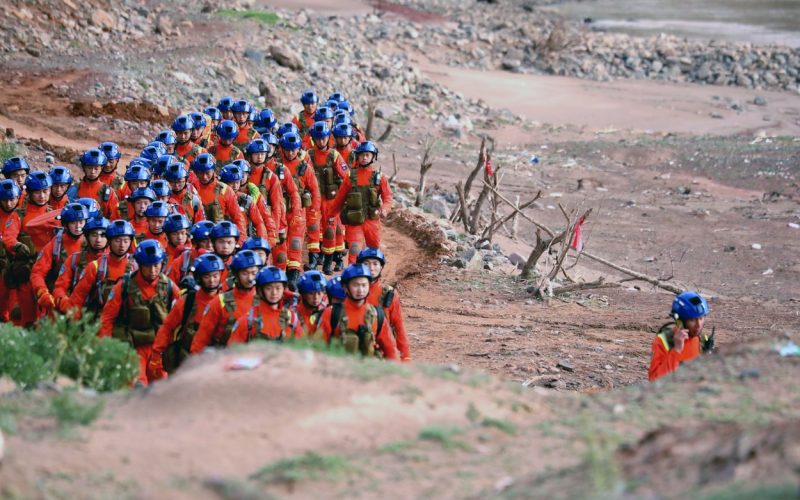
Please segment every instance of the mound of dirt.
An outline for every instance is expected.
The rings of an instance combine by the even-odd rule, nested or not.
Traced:
[[[386,220],[386,224],[412,237],[420,247],[437,256],[452,255],[454,250],[454,246],[452,242],[448,240],[446,235],[442,229],[435,220],[407,209],[395,208],[389,215]]]
[[[90,117],[98,117],[107,116],[132,121],[145,121],[164,125],[168,124],[170,117],[175,116],[177,112],[165,106],[155,104],[147,102],[118,102],[114,101],[105,103],[101,103],[98,101],[83,101],[81,102],[72,102],[69,106],[69,111],[73,116]]]

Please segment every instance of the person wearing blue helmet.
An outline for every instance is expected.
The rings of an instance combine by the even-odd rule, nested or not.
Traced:
[[[274,266],[266,266],[259,271],[256,277],[256,286],[259,299],[245,315],[236,321],[228,345],[239,343],[245,343],[256,340],[282,341],[288,339],[300,338],[304,332],[301,323],[291,301],[286,299],[285,292],[287,284],[287,277],[284,271]]]
[[[83,171],[83,178],[78,182],[77,198],[91,198],[95,200],[99,203],[103,216],[111,220],[118,218],[118,196],[112,187],[100,180],[100,177],[103,167],[107,164],[108,160],[104,153],[99,149],[88,149],[80,156],[80,164]]]
[[[186,165],[173,155],[165,154],[158,157],[156,161],[152,164],[150,169],[152,174],[151,181],[164,179],[166,171],[170,166],[175,164],[182,165]]]
[[[241,233],[238,227],[229,221],[223,221],[216,224],[212,230],[210,236],[213,247],[214,253],[221,257],[226,264],[230,264],[232,258],[236,252],[238,242],[241,238]]]
[[[168,129],[160,131],[156,136],[154,140],[163,143],[167,154],[170,155],[174,154],[177,143],[177,139],[174,131]]]
[[[223,120],[233,120],[234,116],[233,115],[232,106],[235,101],[234,97],[226,96],[221,98],[216,107],[217,107],[221,114]]]
[[[257,116],[256,122],[254,124],[254,129],[262,136],[268,134],[273,133],[277,125],[277,121],[272,110],[268,108],[261,109]]]
[[[134,191],[119,204],[119,210],[120,218],[131,222],[136,231],[136,234],[141,234],[145,232],[147,227],[146,211],[150,204],[156,201],[155,194],[152,189],[148,187],[138,188]]]
[[[330,345],[335,339],[343,345],[346,352],[368,356],[378,355],[386,359],[397,360],[398,355],[394,339],[390,331],[382,308],[373,306],[368,301],[372,276],[368,267],[362,264],[352,264],[343,271],[341,279],[347,298],[341,303],[335,303],[326,309],[319,320],[316,336]]]
[[[246,164],[246,160],[237,160],[237,161],[222,168],[219,175],[220,180],[226,184],[236,194],[237,202],[246,222],[246,235],[267,238],[267,231],[265,223],[257,202],[260,197],[259,191],[256,188],[255,193],[259,198],[255,198],[247,191],[242,192],[240,187],[247,184],[246,178],[238,162]]]
[[[334,110],[327,106],[323,106],[318,108],[314,115],[315,121],[311,126],[306,134],[302,138],[302,146],[304,150],[309,150],[314,142],[314,139],[312,134],[315,123],[324,122],[327,126],[329,131],[333,128],[334,122]],[[329,143],[329,147],[333,148],[335,144],[332,136],[329,133],[326,139]]]
[[[256,278],[260,268],[264,265],[259,256],[253,250],[242,250],[231,259],[228,267],[234,285],[221,293],[219,300],[212,301],[207,308],[191,346],[191,354],[202,352],[207,346],[224,346],[228,344],[232,333],[234,324],[238,319],[247,314],[257,301],[256,290]]]
[[[221,122],[223,118],[221,112],[217,107],[213,106],[209,106],[202,111],[210,118],[211,122],[211,130],[215,129],[217,125]]]
[[[167,243],[165,247],[167,253],[168,263],[176,262],[186,249],[191,250],[189,243],[189,232],[191,225],[185,215],[179,213],[171,212],[167,217],[163,225],[163,230],[166,235]],[[170,275],[168,265],[166,273]],[[179,284],[180,280],[174,281]]]
[[[117,190],[121,184],[117,170],[122,154],[117,144],[113,142],[108,141],[100,144],[98,148],[107,157],[107,163],[101,168],[100,181],[112,187],[112,189]]]
[[[216,127],[216,140],[214,144],[208,148],[208,152],[213,155],[220,168],[238,159],[244,159],[243,152],[234,143],[239,133],[238,125],[233,120],[224,120]]]
[[[189,183],[189,172],[183,163],[176,163],[168,166],[164,173],[164,179],[169,184],[171,192],[169,198],[169,202],[176,206],[178,211],[188,217],[191,223],[205,219],[204,207],[195,187]]]
[[[30,171],[30,167],[27,161],[23,157],[15,156],[4,161],[2,172],[5,179],[10,179],[15,181],[20,189],[20,190],[24,190],[25,186],[25,179]]]
[[[173,205],[169,200],[171,194],[171,190],[168,181],[161,179],[151,181],[149,188],[150,187],[155,195],[156,199],[155,201],[161,201]],[[177,210],[177,204],[173,209]]]
[[[192,131],[190,135],[190,140],[196,144],[200,145],[201,147],[205,147],[204,142],[204,132],[207,130],[208,122],[203,112],[194,111],[188,114],[192,120]]]
[[[337,151],[346,162],[349,168],[355,168],[355,155],[354,151],[358,144],[354,138],[354,131],[351,124],[339,123],[334,125],[332,132]]]
[[[152,174],[149,168],[139,165],[131,165],[126,171],[124,175],[126,186],[122,188],[121,192],[127,195],[139,188],[148,187],[151,180]]]
[[[194,126],[194,122],[189,114],[183,114],[175,118],[171,127],[175,135],[177,143],[173,155],[180,161],[190,164],[200,155],[206,152],[204,148],[196,144],[191,140],[191,136]]]
[[[269,256],[271,252],[271,246],[267,239],[259,237],[251,237],[246,240],[242,246],[242,250],[251,250],[258,254],[265,266],[268,262]]]
[[[324,107],[328,108],[335,113],[338,109],[338,102],[334,100],[329,100],[325,102]]]
[[[140,362],[139,382],[144,385],[155,379],[147,377],[147,368],[152,352],[152,346],[157,332],[163,323],[175,299],[179,297],[180,289],[162,271],[167,256],[158,242],[154,240],[144,240],[138,244],[134,253],[134,259],[138,266],[138,270],[125,274],[112,290],[100,316],[100,326],[98,337],[113,337],[126,342],[136,349]]]
[[[25,181],[25,190],[26,196],[19,210],[22,218],[23,230],[29,221],[42,214],[50,211],[49,203],[52,184],[52,178],[45,172],[37,170],[29,173]]]
[[[195,257],[203,253],[213,253],[214,251],[213,244],[211,238],[211,233],[215,225],[212,221],[205,220],[201,220],[193,223],[190,233]]]
[[[688,362],[700,356],[701,353],[710,353],[714,347],[714,332],[709,336],[703,334],[704,321],[709,312],[708,301],[697,292],[693,291],[686,291],[677,295],[673,300],[670,314],[673,321],[663,326],[654,339],[652,345],[652,356],[647,378],[652,381],[664,376],[678,369],[681,363]]]
[[[79,251],[72,253],[61,267],[59,275],[56,280],[52,293],[55,300],[55,309],[61,313],[68,313],[70,299],[77,284],[87,265],[97,260],[108,251],[108,241],[107,230],[111,222],[102,217],[89,219],[84,227],[84,235],[86,242]]]
[[[297,116],[292,119],[292,123],[298,128],[298,132],[301,137],[305,135],[316,120],[314,118],[319,102],[319,96],[313,90],[309,89],[304,91],[300,99],[303,109]]]
[[[154,240],[158,242],[162,249],[166,249],[167,245],[167,235],[163,228],[168,216],[171,214],[171,206],[167,203],[160,201],[155,201],[147,207],[145,213],[147,224],[147,229],[141,234],[137,235],[137,241],[148,240]]]
[[[299,135],[297,136],[302,136],[300,129],[292,122],[285,122],[278,127],[276,131],[276,135],[279,140],[288,133],[293,133]]]
[[[366,247],[381,248],[381,219],[389,213],[393,200],[388,181],[377,166],[373,165],[378,157],[378,149],[374,143],[367,141],[360,144],[354,152],[356,156],[356,167],[350,169],[331,205],[330,213],[339,214],[345,227],[345,237],[349,254],[348,262],[355,262],[360,251]]]
[[[218,300],[222,273],[226,268],[220,258],[213,254],[204,254],[195,259],[190,268],[192,278],[184,282],[187,286],[183,295],[177,300],[157,332],[148,368],[149,376],[153,378],[163,378],[164,372],[173,374],[189,356],[192,342],[202,320],[207,306],[214,300]]]
[[[306,271],[298,280],[297,287],[300,298],[297,308],[297,312],[306,335],[310,337],[315,333],[318,325],[318,321],[326,307],[326,293],[327,281],[324,275],[318,271]]]
[[[14,179],[5,179],[0,182],[0,234],[3,238],[0,238],[0,321],[7,322],[11,319],[9,315],[11,301],[9,300],[10,290],[16,286],[12,277],[11,263],[18,257],[22,259],[31,255],[28,246],[18,240],[21,224],[17,209],[22,192]]]
[[[251,113],[254,108],[245,100],[241,99],[234,102],[231,108],[234,117],[234,121],[238,128],[238,132],[236,136],[233,140],[233,145],[242,152],[251,141],[260,137],[260,134],[253,127],[249,119]]]
[[[77,196],[77,187],[73,187],[73,178],[69,169],[64,166],[55,166],[50,170],[49,174],[52,184],[50,192],[50,198],[48,203],[51,209],[55,210],[59,210],[65,206],[69,202],[74,201]]]
[[[330,305],[341,303],[347,298],[341,280],[341,276],[336,276],[327,280],[326,291],[328,303]]]
[[[216,174],[217,170],[217,162],[210,153],[204,153],[198,157],[192,165],[192,169],[196,175],[198,181],[195,187],[198,195],[203,205],[203,210],[206,218],[216,223],[226,220],[232,221],[243,234],[246,230],[245,219],[239,208],[235,192],[224,183],[219,180]]]

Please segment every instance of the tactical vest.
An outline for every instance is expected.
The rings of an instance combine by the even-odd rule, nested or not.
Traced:
[[[206,219],[215,223],[215,224],[225,220],[224,214],[220,200],[225,190],[226,186],[222,182],[218,181],[214,189],[214,197],[212,202],[204,205],[204,208]]]
[[[106,279],[108,274],[108,254],[104,254],[96,261],[97,271],[94,284],[86,299],[84,306],[88,311],[92,312],[98,317],[106,303],[109,295],[111,291],[119,279],[115,280]],[[135,262],[129,257],[126,263],[126,267],[123,276],[130,274],[136,271],[138,267]]]
[[[153,343],[157,331],[166,317],[173,301],[172,281],[164,274],[159,275],[155,295],[149,300],[143,300],[141,289],[131,274],[127,273],[123,277],[122,292],[122,305],[112,330],[112,337],[128,342],[134,347],[149,345]]]
[[[8,256],[4,243],[3,245],[3,240],[2,233],[0,233],[0,275],[4,275],[7,269],[9,264]]]
[[[294,182],[300,195],[301,205],[304,208],[308,208],[312,206],[313,200],[311,193],[304,185],[302,179],[306,172],[309,165],[305,154],[301,151],[299,158],[301,159],[297,169],[297,173],[293,177]],[[276,173],[279,167],[289,169],[281,162],[283,161],[276,160],[278,168],[276,168]],[[291,210],[287,204],[287,212]],[[288,193],[284,192],[284,196],[287,197]],[[278,177],[283,181],[283,176]]]
[[[246,193],[237,193],[237,198],[238,204],[243,214],[243,216],[246,222],[247,236],[251,237],[256,235],[255,227],[250,216],[250,210],[252,207],[254,202],[253,197]]]
[[[182,281],[185,277],[189,274],[192,262],[192,249],[187,249],[182,252],[181,257],[180,269],[178,282]]]
[[[51,259],[52,261],[51,266],[45,277],[45,283],[51,292],[60,273],[63,264],[66,260],[68,258],[67,251],[63,246],[63,239],[64,231],[62,228],[55,236],[53,242],[52,255]],[[85,244],[85,240],[81,244],[81,252],[84,252]]]
[[[112,192],[112,188],[106,184],[101,183],[101,187],[97,191],[95,199],[98,203],[102,204],[103,203],[107,203],[110,199]]]
[[[256,308],[254,307],[248,312],[247,319],[247,336],[246,343],[256,339],[282,342],[286,336],[292,339],[292,334],[297,324],[296,316],[293,317],[292,312],[288,306],[283,306],[279,314],[279,323],[280,333],[278,337],[272,337],[263,333],[263,319],[260,314],[256,316],[255,312]]]
[[[261,176],[257,184],[254,184],[264,198],[267,206],[271,207],[271,201],[269,197],[268,183],[266,182],[275,174],[264,164]],[[248,183],[248,187],[249,185],[255,183]],[[252,189],[249,186],[248,189]]]
[[[381,292],[380,296],[379,303],[383,308],[387,309],[391,307],[394,297],[395,292],[393,288],[389,285],[384,285]]]
[[[32,238],[22,227],[18,235],[17,240],[28,248],[29,255],[25,255],[15,254],[9,263],[8,267],[4,276],[4,280],[7,287],[14,289],[25,283],[29,282],[32,268],[38,257]],[[22,202],[22,206],[16,209],[17,213],[19,217],[21,226],[27,211],[28,203],[28,199],[26,196]],[[48,207],[45,211],[49,212],[52,210]]]
[[[123,177],[118,175],[111,181],[110,187],[118,193],[123,186],[125,182]]]
[[[177,151],[177,145],[173,156],[182,162],[186,162],[189,158],[193,159],[200,154],[201,148],[196,144],[192,144],[192,146],[185,155],[180,155]],[[190,164],[192,162],[189,160]]]
[[[357,181],[358,175],[358,168],[350,169],[350,176],[351,186],[345,201],[341,216],[343,223],[349,225],[359,225],[364,223],[368,219],[376,220],[379,219],[379,211],[381,207],[381,202],[379,192],[381,172],[376,170],[373,174],[368,185],[363,186],[359,186]]]
[[[222,346],[226,346],[233,331],[233,327],[236,321],[235,315],[236,309],[236,304],[234,294],[234,290],[231,289],[219,295],[221,305],[228,315],[228,318],[224,327],[223,336],[218,345]],[[256,307],[260,301],[257,293],[254,295],[251,307]]]
[[[89,261],[88,258],[89,249],[83,248],[76,257],[74,254],[70,260],[70,266],[72,274],[72,279],[67,290],[67,296],[71,295]]]
[[[195,219],[200,208],[200,202],[199,200],[192,191],[189,184],[187,184],[183,194],[181,196],[179,205],[184,215],[188,218],[190,223],[196,222]]]
[[[304,136],[309,132],[310,128],[306,120],[304,111],[300,111],[297,117],[299,125],[298,129],[300,133],[300,138]]]
[[[377,308],[369,304],[365,304],[366,309],[364,317],[364,323],[360,325],[357,330],[350,329],[348,320],[342,303],[331,304],[332,310],[330,320],[331,334],[328,341],[329,345],[334,336],[339,337],[346,352],[355,354],[360,353],[364,356],[382,356],[381,351],[377,348],[377,337],[383,326],[385,314],[382,308]],[[372,325],[377,319],[377,330],[373,330]]]
[[[338,155],[335,149],[330,149],[324,163],[320,165],[314,161],[316,155],[309,153],[309,158],[314,168],[318,182],[320,191],[323,197],[328,200],[334,199],[342,182],[341,178],[335,171],[335,160]]]

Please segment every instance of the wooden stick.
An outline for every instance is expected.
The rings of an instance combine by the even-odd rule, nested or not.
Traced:
[[[592,282],[576,283],[562,286],[554,289],[552,294],[556,295],[578,291],[601,288],[612,288],[619,287],[620,283],[610,282],[606,283],[603,277],[601,277],[597,280]]]
[[[514,213],[519,213],[519,215],[536,226],[541,229],[551,237],[551,238],[555,236],[554,232],[546,226],[536,221],[528,216],[523,212],[517,209],[515,205],[501,194],[497,193],[498,197],[507,204],[514,209]],[[486,187],[488,187],[492,191],[496,191],[484,181],[482,181]]]
[[[397,165],[395,152],[393,150],[392,154],[392,158],[393,166],[394,171],[392,175],[389,179],[389,183],[394,183],[399,172],[398,166]]]
[[[469,233],[469,219],[465,197],[464,189],[462,183],[459,181],[456,185],[457,194],[458,194],[460,202],[460,206],[462,221],[464,225],[465,232]]]
[[[486,139],[487,138],[483,137],[480,147],[477,161],[476,166],[470,173],[464,185],[464,190],[465,198],[468,198],[475,178],[482,168],[484,168],[485,158],[485,153]]]
[[[678,294],[683,292],[683,289],[668,283],[663,282],[657,279],[618,265],[600,257],[585,251],[581,254],[587,258],[598,262],[618,271],[633,277],[639,280],[647,282],[653,285],[668,291]]]

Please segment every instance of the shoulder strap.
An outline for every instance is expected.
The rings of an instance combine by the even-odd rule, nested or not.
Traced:
[[[385,313],[382,307],[375,307],[373,306],[376,312],[377,318],[377,331],[375,332],[375,336],[376,340],[382,329],[385,319]]]
[[[343,307],[341,303],[335,303],[331,305],[331,309],[330,322],[331,333],[329,337],[329,343],[334,336],[335,332],[339,325],[339,323],[343,314]]]
[[[381,295],[380,302],[383,308],[390,308],[394,297],[394,289],[389,285],[384,285]]]
[[[196,294],[195,290],[187,291],[185,296],[186,298],[184,305],[184,310],[181,319],[181,324],[176,336],[174,337],[173,341],[178,341],[184,337],[188,326],[190,316],[195,303]]]

